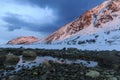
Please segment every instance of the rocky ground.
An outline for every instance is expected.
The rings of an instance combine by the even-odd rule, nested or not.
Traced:
[[[83,51],[72,48],[67,49],[65,48],[61,50],[54,50],[36,49],[22,49],[24,48],[14,49],[7,48],[5,49],[0,49],[0,80],[120,80],[120,52],[118,51]],[[5,76],[3,73],[3,71],[10,72],[8,71],[14,70],[14,67],[8,67],[8,65],[16,65],[20,59],[17,57],[22,55],[24,58],[29,59],[33,59],[37,56],[49,56],[66,59],[79,59],[91,61],[97,61],[98,63],[98,65],[94,67],[87,67],[84,65],[80,63],[79,64],[75,63],[70,64],[66,64],[64,60],[63,59],[60,63],[49,60],[45,61],[38,66],[34,66],[31,68],[27,68],[23,66],[18,66],[21,67],[22,67],[22,69],[18,71],[15,71],[11,73],[7,73]]]

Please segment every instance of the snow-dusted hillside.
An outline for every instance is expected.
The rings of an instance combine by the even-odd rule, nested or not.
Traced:
[[[82,31],[77,33],[73,36],[69,38],[62,41],[56,41],[52,43],[56,43],[67,44],[71,45],[80,44],[78,45],[89,44],[93,44],[100,45],[98,44],[103,45],[103,44],[106,45],[104,44],[113,45],[120,45],[120,33],[119,35],[120,31],[120,21],[119,23],[120,19],[119,17],[115,19],[115,20],[108,23],[104,24],[105,27],[101,28],[95,28],[92,26],[88,27],[87,29],[90,30],[92,28],[96,29],[95,30],[95,32],[90,34],[78,35],[82,32],[83,34],[85,30],[86,32],[86,29],[83,29]]]
[[[71,36],[75,36],[77,34],[78,34],[77,36],[81,36],[91,34],[93,34],[100,31],[101,29],[112,30],[110,29],[114,29],[119,26],[116,26],[120,24],[119,21],[120,21],[119,17],[120,19],[120,0],[107,0],[100,5],[88,11],[82,15],[77,19],[67,24],[49,36],[44,40],[49,43],[49,42],[60,41],[64,40],[71,37]],[[109,26],[111,27],[108,27]]]
[[[18,44],[16,45],[25,44],[32,44],[32,43],[40,41],[41,40],[37,38],[32,36],[21,36],[23,37],[19,37],[15,39],[13,39],[7,42],[9,43],[6,43],[11,45],[12,44]]]

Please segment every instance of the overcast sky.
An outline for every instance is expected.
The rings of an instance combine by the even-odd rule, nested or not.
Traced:
[[[46,37],[46,36],[60,28],[62,26],[71,21],[75,19],[87,10],[98,5],[104,1],[105,0],[0,0],[0,43],[4,43],[7,42],[7,41],[20,36],[34,36],[40,38]]]

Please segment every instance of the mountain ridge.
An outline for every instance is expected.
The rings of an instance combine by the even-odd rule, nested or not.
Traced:
[[[104,25],[105,24],[114,20],[115,17],[119,16],[119,13],[115,13],[120,10],[120,0],[108,0],[104,2],[100,5],[96,6],[97,7],[90,9],[92,10],[89,10],[82,15],[80,17],[73,21],[69,23],[64,26],[63,26],[58,30],[53,33],[46,38],[45,37],[45,42],[50,43],[48,42],[61,41],[68,38],[81,31],[82,32],[82,30],[88,27],[92,26],[96,28],[102,28]],[[84,33],[84,34],[88,34],[90,33],[91,35],[91,31],[89,32]],[[80,34],[82,35],[82,33]]]

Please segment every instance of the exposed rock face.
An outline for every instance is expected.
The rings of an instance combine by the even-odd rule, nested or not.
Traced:
[[[66,38],[68,38],[72,35],[83,29],[85,27],[90,25],[92,21],[92,18],[91,11],[87,11],[87,12],[74,21],[64,26],[57,31],[52,34],[45,39],[46,42],[49,42],[57,40],[62,40]]]
[[[16,45],[23,44],[30,44],[36,42],[40,41],[39,40],[38,38],[31,36],[26,37],[22,36],[24,37],[19,37],[15,39],[9,41],[7,44],[18,44]]]
[[[49,43],[50,42],[54,41],[63,40],[70,37],[75,34],[88,27],[92,26],[98,28],[104,27],[104,23],[105,24],[109,22],[114,20],[114,18],[117,18],[115,17],[120,16],[119,13],[120,15],[120,0],[108,0],[106,1],[100,5],[88,11],[72,22],[69,23],[64,26],[49,36],[44,40]],[[90,33],[89,31],[85,31],[87,32],[83,34],[86,34]]]

